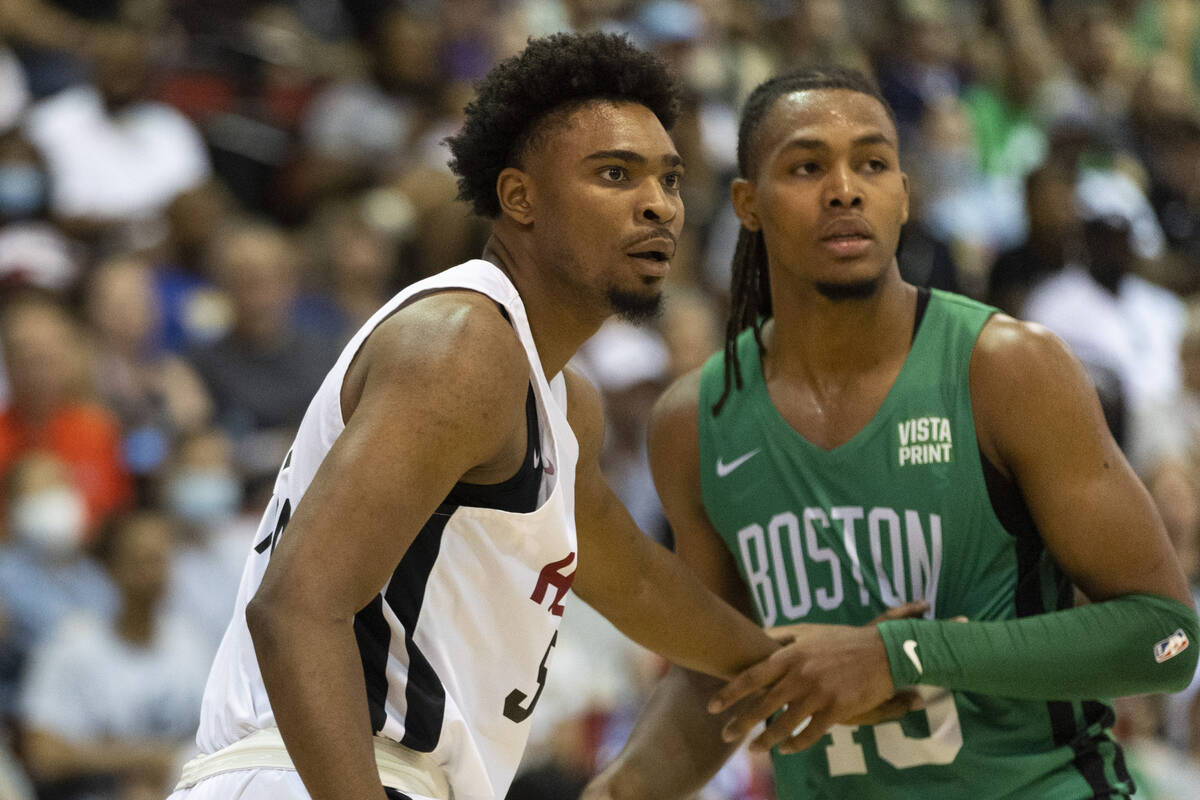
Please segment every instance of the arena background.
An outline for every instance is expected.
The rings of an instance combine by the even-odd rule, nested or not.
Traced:
[[[644,420],[657,393],[720,346],[737,223],[727,203],[741,100],[758,81],[785,68],[832,61],[871,72],[895,109],[914,201],[900,259],[909,281],[958,290],[1047,325],[1069,342],[1091,371],[1115,434],[1155,497],[1193,584],[1200,578],[1200,8],[1194,0],[661,0],[654,2],[559,0],[0,0],[0,561],[0,800],[161,799],[190,750],[206,668],[229,616],[245,550],[295,425],[346,336],[402,285],[479,254],[487,228],[457,201],[442,139],[455,130],[473,81],[530,37],[565,30],[616,30],[665,57],[686,84],[686,109],[673,135],[687,163],[687,225],[670,279],[666,314],[649,328],[607,324],[576,359],[604,392],[610,417],[605,466],[610,480],[648,534],[670,541],[644,460]],[[575,798],[580,784],[617,750],[662,662],[629,644],[579,602],[571,605],[514,798]],[[1195,683],[1185,694],[1120,699],[1117,729],[1145,798],[1200,798],[1200,710]],[[774,797],[767,762],[740,753],[703,795],[713,800]],[[140,604],[153,623],[134,644],[113,621],[119,604]]]

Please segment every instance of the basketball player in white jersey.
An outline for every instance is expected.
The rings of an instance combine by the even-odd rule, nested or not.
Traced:
[[[679,189],[683,166],[667,132],[675,116],[676,88],[658,61],[617,37],[594,34],[532,40],[524,52],[499,65],[482,84],[461,132],[450,140],[462,197],[496,222],[483,259],[467,262],[408,288],[379,310],[353,338],[313,399],[276,481],[275,494],[249,552],[234,614],[210,673],[197,740],[203,754],[188,764],[172,800],[450,800],[503,798],[519,762],[552,656],[559,622],[570,587],[635,640],[688,668],[726,677],[774,652],[776,646],[752,622],[708,593],[673,555],[641,535],[598,471],[603,418],[597,391],[564,365],[614,311],[636,319],[654,313],[684,215]]]

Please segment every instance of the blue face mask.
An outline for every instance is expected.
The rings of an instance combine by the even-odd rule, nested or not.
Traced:
[[[0,217],[7,219],[21,219],[33,216],[44,207],[46,200],[46,180],[40,169],[31,164],[0,164]]]
[[[233,475],[221,470],[190,469],[181,472],[169,482],[167,489],[167,505],[174,515],[187,522],[195,524],[208,524],[220,522],[236,513],[240,504],[242,492],[241,485]]]

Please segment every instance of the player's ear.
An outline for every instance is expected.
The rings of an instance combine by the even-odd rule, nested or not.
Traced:
[[[742,226],[755,233],[761,229],[761,223],[757,215],[753,183],[743,178],[736,178],[731,185],[731,201],[735,212],[741,222]]]
[[[522,225],[529,225],[533,220],[533,188],[530,176],[525,172],[514,167],[507,167],[501,171],[497,179],[496,187],[501,213]]]
[[[901,175],[904,192],[904,201],[903,203],[901,225],[907,223],[909,216],[910,188],[908,175],[902,172]]]

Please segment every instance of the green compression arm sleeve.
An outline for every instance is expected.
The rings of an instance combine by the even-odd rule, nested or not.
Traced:
[[[1140,593],[1073,609],[1005,621],[958,622],[915,619],[889,620],[878,624],[887,652],[895,688],[922,684],[1022,699],[1069,700],[1109,697],[1152,692],[1176,692],[1186,687],[1194,675],[1200,650],[1200,627],[1195,610],[1173,599]]]

